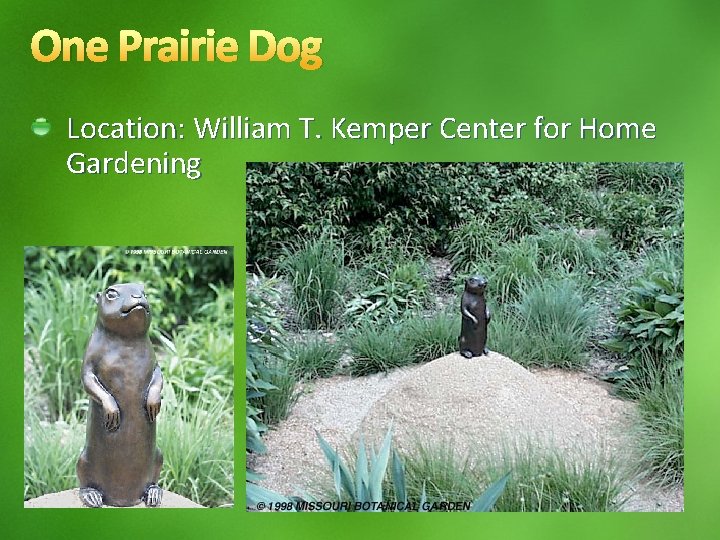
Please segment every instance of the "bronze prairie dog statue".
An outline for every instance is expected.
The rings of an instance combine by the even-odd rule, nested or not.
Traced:
[[[460,352],[464,357],[469,358],[488,354],[489,350],[486,345],[487,337],[487,328],[491,318],[490,311],[486,304],[484,293],[488,281],[482,276],[474,276],[467,279],[461,299],[461,313],[462,317],[461,334],[459,338],[459,346]]]
[[[90,398],[88,415],[86,444],[77,462],[77,473],[80,484],[80,499],[88,507],[114,506],[132,506],[144,501],[147,506],[159,506],[163,492],[157,484],[163,460],[162,454],[156,446],[156,418],[160,410],[163,381],[148,334],[151,317],[149,304],[141,284],[115,284],[95,296],[98,312],[96,325],[91,335],[84,358],[81,372],[83,385]]]

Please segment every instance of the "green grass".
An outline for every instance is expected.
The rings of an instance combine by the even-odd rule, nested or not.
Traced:
[[[159,338],[165,349],[165,354],[161,356],[164,379],[176,388],[185,391],[190,399],[194,401],[200,396],[200,387],[207,391],[202,396],[209,397],[215,395],[232,396],[233,392],[234,365],[233,308],[233,290],[221,288],[215,290],[216,298],[199,309],[197,319],[192,319],[174,330],[171,340],[161,335]]]
[[[523,289],[519,302],[512,306],[505,306],[494,314],[488,333],[488,346],[524,365],[536,365],[548,367],[580,368],[588,362],[587,343],[596,322],[597,312],[593,305],[588,303],[580,293],[574,281],[567,279],[537,282],[531,287]]]
[[[333,343],[319,337],[314,337],[307,340],[295,343],[290,346],[289,355],[291,359],[292,368],[299,378],[303,378],[310,379],[328,377],[332,376],[335,372],[339,361],[343,353],[344,347],[342,343]]]
[[[551,212],[545,203],[535,197],[531,197],[525,194],[517,194],[506,199],[505,206],[496,219],[497,225],[505,240],[513,241],[540,232],[545,224],[552,219]]]
[[[266,360],[267,374],[265,381],[273,387],[265,390],[265,395],[258,399],[258,405],[262,409],[261,418],[263,422],[269,425],[278,423],[286,418],[299,396],[297,389],[298,377],[291,362],[279,361],[273,358]]]
[[[523,329],[523,324],[512,307],[504,307],[497,309],[493,309],[491,305],[492,318],[488,330],[487,345],[490,350],[495,351],[522,364],[524,363],[522,359],[527,349],[532,347],[532,340],[524,338]]]
[[[74,420],[69,422],[41,420],[36,414],[26,414],[24,443],[25,447],[24,456],[24,499],[34,498],[44,494],[62,491],[76,487],[78,482],[75,467],[85,441],[85,426]]]
[[[412,346],[405,337],[405,331],[404,323],[389,325],[382,325],[363,323],[354,328],[349,334],[348,341],[353,360],[349,367],[350,373],[355,376],[360,376],[385,371],[410,364],[416,360]]]
[[[611,267],[612,259],[609,252],[613,249],[609,237],[604,234],[597,234],[591,237],[582,237],[573,229],[565,229],[551,230],[549,229],[536,236],[541,262],[541,266],[544,271],[551,270],[565,270],[569,272],[575,272],[594,275],[606,274]]]
[[[234,468],[232,396],[218,396],[202,387],[200,398],[193,402],[183,390],[175,390],[171,385],[163,389],[163,405],[158,421],[158,446],[164,454],[164,463],[161,473],[160,486],[206,506],[230,505],[233,501]],[[204,392],[213,394],[205,400]]]
[[[64,419],[72,414],[78,401],[86,397],[81,383],[80,370],[87,341],[95,325],[96,313],[93,297],[102,284],[78,278],[65,280],[50,272],[25,288],[25,320],[24,325],[25,343],[41,381],[37,391],[46,396],[49,419]]]
[[[529,341],[523,358],[526,363],[547,366],[580,367],[587,362],[586,345],[596,319],[596,310],[580,295],[572,281],[545,281],[527,289],[523,290],[517,311],[523,323],[523,335],[516,338]]]
[[[470,273],[478,262],[488,259],[495,251],[499,242],[500,234],[496,227],[485,219],[473,217],[450,231],[448,251],[450,256],[451,266],[454,272],[464,274]]]
[[[492,477],[502,470],[512,470],[511,478],[507,483],[505,491],[498,501],[496,507],[496,511],[533,512],[603,512],[620,510],[624,501],[622,493],[628,478],[626,473],[618,463],[608,459],[570,457],[557,450],[540,450],[537,446],[530,445],[512,450],[506,450],[496,464],[487,467],[484,472],[485,476]]]
[[[458,339],[460,331],[460,319],[459,314],[441,313],[431,318],[425,318],[419,317],[408,320],[405,324],[405,338],[414,352],[416,362],[422,363],[431,361],[451,353],[458,349]]]
[[[606,186],[616,191],[628,191],[657,194],[678,188],[682,189],[684,173],[682,164],[670,163],[621,162],[615,163],[602,163],[597,166],[598,179]]]
[[[487,484],[480,476],[472,465],[471,460],[466,456],[462,456],[455,450],[455,446],[449,442],[445,442],[437,444],[418,444],[409,452],[402,452],[402,458],[405,470],[405,483],[409,501],[419,503],[424,489],[427,501],[431,503],[455,501],[467,501],[472,500],[479,496]]]
[[[341,308],[345,284],[343,265],[344,261],[343,245],[327,234],[317,238],[305,239],[290,247],[286,248],[279,267],[287,276],[292,288],[294,305],[303,328],[311,329],[332,328],[339,322],[338,313]]]
[[[510,477],[502,494],[495,505],[495,511],[518,512],[545,512],[618,511],[623,503],[621,495],[626,477],[624,470],[612,461],[577,458],[573,459],[555,450],[544,450],[532,445],[503,450],[497,457],[489,458],[482,453],[462,456],[450,442],[417,444],[412,451],[403,452],[406,489],[410,500],[418,502],[424,489],[428,502],[472,500],[480,495],[492,481],[511,471]]]
[[[649,473],[649,477],[663,485],[681,483],[684,479],[684,396],[682,371],[651,369],[643,378],[646,384],[635,387],[635,395],[638,399],[640,422],[637,438],[639,442],[642,459],[642,468]]]
[[[539,266],[540,262],[538,245],[534,238],[526,237],[519,241],[507,244],[499,248],[492,263],[492,267],[488,281],[488,289],[489,297],[500,303],[506,303],[517,299],[522,288],[540,279],[541,275]]]

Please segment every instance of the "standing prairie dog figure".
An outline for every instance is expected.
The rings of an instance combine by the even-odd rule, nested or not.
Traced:
[[[461,313],[462,317],[461,334],[459,338],[459,348],[462,355],[467,358],[488,354],[489,350],[486,345],[487,339],[487,328],[491,318],[490,311],[486,304],[484,293],[488,281],[482,276],[474,276],[467,279],[461,299]]]
[[[160,410],[163,381],[148,334],[151,316],[148,302],[141,284],[115,284],[96,296],[98,311],[97,322],[89,341],[82,365],[82,382],[91,400],[88,413],[86,443],[77,463],[77,473],[80,484],[80,499],[88,507],[115,506],[132,506],[144,501],[147,506],[159,506],[163,492],[157,484],[163,460],[162,454],[156,446],[156,418]]]

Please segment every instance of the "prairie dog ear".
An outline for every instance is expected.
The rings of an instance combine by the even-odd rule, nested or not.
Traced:
[[[98,304],[99,304],[103,293],[99,292],[95,294],[95,303]]]

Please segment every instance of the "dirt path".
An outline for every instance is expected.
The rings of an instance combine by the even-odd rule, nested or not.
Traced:
[[[315,434],[315,429],[334,447],[343,448],[353,442],[360,432],[372,439],[378,439],[392,422],[394,432],[394,445],[408,449],[421,436],[434,439],[449,438],[460,448],[472,449],[479,440],[491,445],[507,440],[511,433],[520,433],[571,451],[601,448],[610,455],[625,460],[632,459],[632,426],[636,418],[635,404],[611,396],[606,385],[583,373],[552,369],[530,372],[499,354],[493,353],[488,357],[467,361],[456,355],[450,355],[426,364],[362,378],[341,376],[319,381],[306,386],[290,417],[266,435],[267,455],[258,457],[255,467],[265,478],[263,485],[280,493],[301,495],[330,483],[330,475]],[[683,507],[682,489],[662,490],[635,482],[627,489],[631,498],[624,509],[631,511],[680,511]]]

